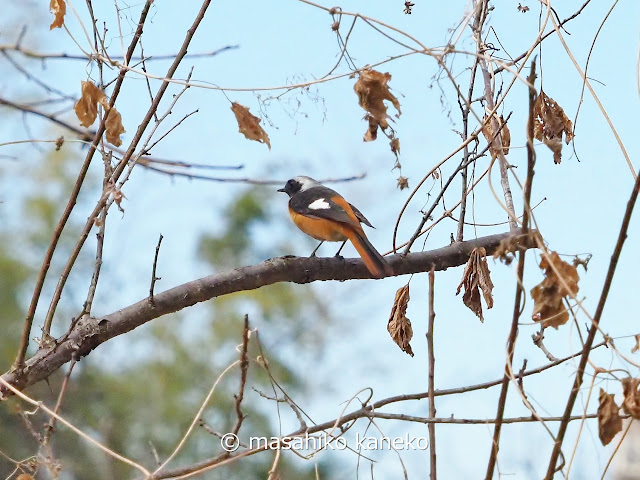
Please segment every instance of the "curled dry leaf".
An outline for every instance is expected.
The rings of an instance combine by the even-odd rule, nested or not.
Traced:
[[[379,124],[377,120],[372,116],[367,114],[365,117],[366,120],[368,120],[369,126],[362,140],[365,142],[373,141],[377,139],[378,128]]]
[[[496,131],[494,131],[494,122],[486,115],[483,117],[482,132],[489,144],[489,151],[494,156],[498,155],[500,147],[502,149],[502,153],[506,156],[509,152],[510,142],[510,132],[507,125],[504,120],[503,116],[498,117],[495,113],[492,117],[496,119],[498,127]],[[499,131],[501,142],[501,147],[498,143],[498,139],[496,137]]]
[[[636,334],[634,337],[636,342],[635,346],[632,348],[631,353],[635,353],[639,351],[640,349],[640,334]]]
[[[256,141],[267,144],[267,145],[270,150],[270,140],[265,130],[260,125],[261,119],[250,113],[249,108],[233,101],[231,108],[237,120],[239,128],[239,132],[243,134],[247,139]]]
[[[83,127],[90,127],[95,121],[97,117],[97,104],[105,102],[106,96],[104,92],[97,87],[94,83],[81,81],[82,97],[75,103],[74,108],[75,112]]]
[[[622,406],[625,413],[636,419],[640,419],[640,393],[638,390],[638,386],[640,382],[640,379],[628,377],[621,380],[624,398]]]
[[[369,122],[369,128],[365,136],[365,141],[375,140],[376,136],[372,131],[372,123],[371,116],[376,120],[376,131],[378,125],[384,130],[389,126],[387,108],[385,101],[391,102],[397,111],[396,117],[401,116],[401,110],[399,101],[390,91],[388,84],[392,76],[388,73],[382,73],[372,69],[366,69],[358,73],[358,79],[354,85],[354,91],[358,95],[359,105],[367,111],[369,115],[365,117]],[[368,136],[372,138],[367,139]]]
[[[537,140],[542,141],[552,150],[554,158],[554,163],[558,164],[561,162],[562,140],[564,134],[567,145],[573,138],[572,122],[566,115],[563,109],[558,105],[556,101],[549,97],[541,90],[535,101],[534,108],[534,136]]]
[[[409,343],[413,334],[410,320],[406,316],[406,312],[409,300],[409,286],[408,284],[397,290],[390,316],[387,329],[395,343],[405,352],[412,356],[415,356]]]
[[[500,241],[499,245],[493,253],[493,259],[499,259],[508,265],[511,263],[516,252],[525,250],[529,248],[534,248],[538,244],[542,242],[542,238],[539,232],[535,231],[531,231],[526,235],[510,236]]]
[[[390,141],[390,147],[392,152],[396,157],[397,160],[400,153],[400,143],[399,138],[395,137],[392,137]]]
[[[482,247],[477,247],[472,252],[464,270],[462,280],[457,290],[456,294],[457,296],[464,285],[465,291],[463,297],[464,304],[476,314],[482,322],[484,321],[481,302],[480,291],[481,289],[488,309],[493,308],[493,302],[492,293],[493,285],[490,277],[490,273],[486,259],[486,250]]]
[[[66,5],[64,0],[50,0],[50,10],[54,15],[54,20],[50,26],[50,30],[57,28],[61,28],[64,23],[64,17],[66,13]]]
[[[97,117],[97,112],[98,104],[101,104],[107,114],[105,125],[106,133],[106,140],[115,146],[120,146],[122,143],[120,136],[125,130],[122,124],[121,114],[115,108],[110,106],[105,93],[93,83],[82,81],[82,96],[73,107],[82,127],[89,127],[94,123]]]
[[[545,328],[550,326],[557,329],[560,325],[564,325],[569,320],[569,314],[562,302],[565,296],[577,294],[579,289],[578,282],[580,278],[575,266],[561,260],[556,252],[552,252],[548,255],[544,255],[540,263],[540,268],[544,270],[545,279],[540,283],[531,289],[531,295],[534,301],[532,317],[535,322],[542,322]],[[557,270],[569,289],[562,283],[555,270]]]
[[[599,397],[599,405],[597,413],[598,423],[599,437],[603,445],[609,444],[616,434],[622,430],[622,419],[619,414],[620,407],[617,405],[614,399],[614,394],[607,394],[601,387]]]
[[[408,179],[408,178],[403,176],[399,176],[397,180],[397,187],[401,190],[405,190],[403,189],[409,188]]]
[[[113,107],[108,111],[106,120],[105,124],[106,132],[106,140],[110,143],[117,147],[121,146],[122,142],[119,136],[126,132],[122,124],[122,118],[120,113]]]

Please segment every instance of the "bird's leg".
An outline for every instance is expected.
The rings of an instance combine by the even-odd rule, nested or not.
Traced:
[[[311,257],[315,257],[317,251],[324,242],[324,240],[323,239],[313,251],[310,256]]]
[[[345,245],[347,241],[345,240],[342,244],[339,249],[335,255],[335,257],[337,257],[341,258],[340,253],[343,248]]]

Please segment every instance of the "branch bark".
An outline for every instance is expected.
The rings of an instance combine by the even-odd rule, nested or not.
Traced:
[[[155,295],[152,302],[147,298],[110,314],[98,317],[84,317],[78,320],[70,331],[53,342],[51,347],[40,350],[20,368],[15,368],[3,374],[2,378],[20,390],[48,377],[75,356],[79,359],[87,355],[99,345],[161,316],[181,310],[195,304],[232,293],[255,289],[280,282],[309,283],[316,281],[364,279],[372,278],[361,259],[351,259],[284,256],[271,259],[256,265],[248,266],[191,281]],[[492,254],[503,240],[518,237],[523,248],[534,248],[533,236],[522,236],[519,230],[507,232],[458,243],[442,248],[403,256],[399,254],[387,258],[396,275],[427,272],[432,269],[439,271],[465,264],[474,248],[483,246],[488,254]],[[8,394],[6,388],[0,386],[0,399]]]

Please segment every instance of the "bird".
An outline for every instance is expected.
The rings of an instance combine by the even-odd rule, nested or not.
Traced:
[[[289,211],[291,218],[298,228],[308,235],[320,241],[319,245],[315,248],[310,256],[314,256],[319,247],[326,241],[343,242],[336,255],[337,257],[347,240],[351,241],[373,277],[380,278],[394,274],[392,267],[370,242],[367,237],[361,224],[374,228],[364,215],[335,191],[307,176],[298,176],[288,180],[283,188],[277,191],[287,193],[289,197]]]

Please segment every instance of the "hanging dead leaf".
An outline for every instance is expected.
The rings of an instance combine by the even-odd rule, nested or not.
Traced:
[[[399,138],[395,137],[392,137],[390,141],[390,147],[392,152],[396,157],[396,159],[398,159],[400,152],[400,145]]]
[[[405,352],[412,356],[415,356],[409,343],[413,334],[410,320],[406,316],[406,312],[409,300],[409,286],[408,284],[397,290],[390,316],[387,329],[395,343]]]
[[[85,127],[89,127],[96,121],[98,104],[102,106],[107,114],[105,125],[106,133],[106,140],[115,146],[120,146],[122,143],[120,136],[125,130],[122,124],[121,114],[115,108],[110,106],[105,93],[93,83],[88,81],[82,81],[82,97],[74,104],[74,109],[81,125]]]
[[[636,334],[634,337],[636,342],[635,346],[632,348],[631,353],[635,353],[639,351],[640,349],[640,334]]]
[[[548,255],[544,255],[540,263],[540,268],[544,270],[545,279],[540,283],[531,289],[531,295],[534,301],[532,317],[535,322],[542,322],[544,327],[553,327],[557,329],[560,325],[564,325],[569,320],[569,314],[563,303],[563,298],[571,294],[575,295],[579,289],[578,282],[580,278],[575,266],[561,260],[556,252],[552,252]],[[558,271],[568,288],[564,287],[553,267]]]
[[[490,273],[486,259],[486,250],[482,247],[477,247],[472,251],[463,273],[462,280],[457,290],[456,295],[458,295],[463,286],[465,290],[463,297],[464,304],[476,314],[482,322],[484,321],[481,302],[480,291],[481,289],[488,309],[493,308],[493,302],[492,293],[493,285],[490,277]]]
[[[638,386],[640,382],[640,379],[628,377],[621,380],[624,398],[622,406],[625,413],[636,419],[640,419],[640,393],[638,390]]]
[[[617,405],[614,399],[614,394],[607,394],[601,387],[599,397],[599,405],[597,413],[598,419],[598,423],[599,437],[603,445],[609,444],[616,434],[622,430],[622,419],[619,414],[620,407]]]
[[[122,142],[120,138],[121,133],[122,134],[126,132],[122,124],[122,119],[121,115],[114,106],[108,111],[105,124],[106,132],[106,140],[110,143],[117,147],[121,146]]]
[[[558,105],[556,101],[549,97],[541,90],[535,101],[533,115],[534,113],[534,136],[537,140],[542,141],[552,150],[555,164],[561,163],[562,140],[564,133],[566,145],[574,138],[571,120],[567,117],[562,108]]]
[[[491,154],[495,156],[499,154],[500,147],[498,139],[496,138],[498,131],[500,135],[502,152],[505,156],[509,153],[510,141],[510,132],[507,125],[504,120],[503,116],[498,117],[495,113],[493,116],[497,122],[497,128],[494,132],[494,122],[490,120],[486,114],[483,118],[482,132],[489,144],[489,150]]]
[[[97,117],[97,107],[98,103],[103,103],[106,99],[106,94],[93,83],[88,81],[82,81],[82,97],[74,104],[74,109],[81,125],[85,127],[90,127],[95,121]]]
[[[397,187],[401,190],[405,190],[403,189],[409,188],[408,182],[408,178],[403,176],[399,176],[397,180]]]
[[[369,126],[364,136],[363,141],[366,142],[373,141],[377,139],[378,125],[379,127],[378,121],[371,115],[368,114],[364,117],[369,121]]]
[[[500,241],[499,245],[493,253],[493,259],[499,259],[509,266],[514,257],[516,252],[525,250],[529,248],[535,248],[538,243],[542,242],[542,238],[538,231],[531,231],[526,235],[510,236]]]
[[[50,30],[57,28],[61,28],[64,23],[64,17],[66,13],[66,5],[64,0],[50,0],[50,10],[54,15],[54,20],[50,26]]]
[[[387,107],[383,101],[390,101],[397,110],[396,118],[401,115],[401,110],[399,101],[390,91],[388,84],[392,76],[388,73],[382,73],[372,69],[366,69],[358,73],[358,79],[354,85],[354,91],[358,95],[359,105],[375,118],[380,127],[384,130],[389,126],[388,121]]]
[[[239,128],[239,132],[243,134],[247,139],[256,141],[267,144],[270,151],[270,140],[265,130],[260,125],[261,119],[250,113],[249,108],[233,101],[231,108],[237,120]]]

